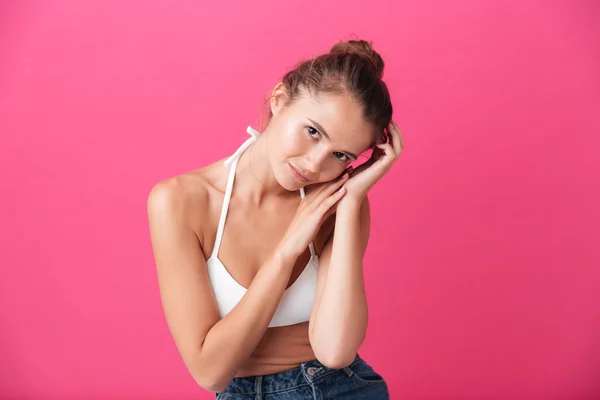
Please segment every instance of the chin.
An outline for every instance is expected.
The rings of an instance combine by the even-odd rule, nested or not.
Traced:
[[[282,179],[277,179],[280,185],[285,189],[289,191],[297,191],[299,190],[306,185],[303,184],[299,182],[293,178],[287,176]]]
[[[277,172],[274,176],[281,187],[289,191],[295,191],[299,190],[303,187],[308,185],[308,183],[304,183],[295,178],[289,170],[290,167],[285,162],[282,167]]]

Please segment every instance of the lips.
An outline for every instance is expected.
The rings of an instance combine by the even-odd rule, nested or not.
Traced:
[[[307,182],[310,180],[299,171],[290,164],[288,163],[293,172],[298,178],[299,179],[305,182]]]

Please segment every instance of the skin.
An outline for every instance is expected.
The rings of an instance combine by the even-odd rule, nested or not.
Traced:
[[[371,160],[348,176],[343,176],[354,155],[359,155],[378,141],[374,129],[363,117],[359,104],[349,95],[322,96],[316,98],[307,93],[289,106],[284,105],[287,94],[282,84],[277,84],[270,102],[273,118],[259,137],[240,157],[219,256],[231,276],[249,291],[231,313],[220,319],[206,270],[205,260],[209,258],[213,248],[229,170],[223,166],[223,160],[158,183],[148,197],[148,215],[162,301],[168,325],[180,353],[191,374],[202,387],[214,391],[222,391],[232,377],[271,374],[297,367],[300,363],[317,358],[332,369],[349,365],[364,338],[367,325],[367,308],[362,275],[362,260],[368,242],[370,218],[367,192],[389,169],[405,146],[395,123],[389,126],[390,143],[377,144]],[[306,245],[313,237],[316,251],[320,258],[316,296],[310,321],[290,326],[266,328],[281,295],[299,276],[307,264],[310,255]],[[307,196],[302,202],[298,190],[304,186]],[[296,176],[292,167],[305,177],[306,181]]]

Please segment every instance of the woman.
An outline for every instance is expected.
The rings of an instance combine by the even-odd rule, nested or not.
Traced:
[[[276,85],[269,100],[269,121],[261,134],[248,127],[251,136],[230,158],[158,183],[149,194],[148,205],[150,229],[163,307],[170,331],[188,370],[200,386],[216,393],[217,399],[284,399],[357,398],[389,399],[387,384],[357,353],[367,330],[367,310],[361,262],[368,242],[370,218],[367,192],[389,170],[404,146],[398,127],[391,120],[392,108],[386,84],[382,82],[384,62],[365,40],[336,43],[330,52],[300,64]],[[352,170],[350,164],[369,148],[373,150],[369,161]]]

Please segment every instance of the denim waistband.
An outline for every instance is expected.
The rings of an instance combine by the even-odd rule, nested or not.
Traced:
[[[251,394],[274,393],[299,387],[308,385],[330,374],[341,371],[351,376],[352,373],[348,367],[341,369],[332,369],[325,366],[315,359],[303,363],[294,369],[288,370],[273,374],[254,376],[233,378],[230,382],[225,391],[226,393]],[[359,354],[357,353],[351,365],[355,364],[361,360]]]

